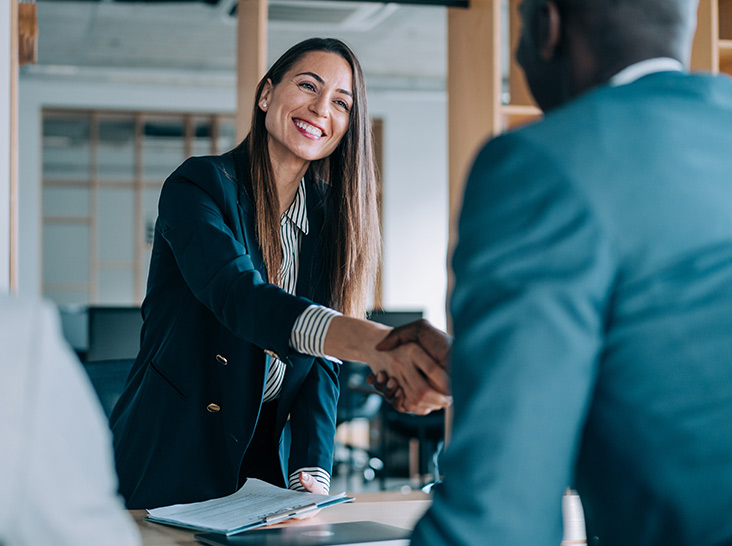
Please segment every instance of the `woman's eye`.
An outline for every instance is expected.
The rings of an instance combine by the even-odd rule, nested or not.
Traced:
[[[340,100],[338,100],[337,99],[336,104],[340,106],[347,111],[349,110],[349,106],[347,102]]]
[[[302,82],[298,85],[303,88],[311,91],[315,91],[315,86],[312,84],[308,82]]]

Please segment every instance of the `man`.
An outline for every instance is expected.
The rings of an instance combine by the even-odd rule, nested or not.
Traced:
[[[62,338],[57,313],[49,306],[0,297],[0,437],[2,441],[0,452],[0,544],[8,546],[37,545],[90,545],[129,546],[139,544],[140,538],[133,521],[125,512],[117,492],[117,481],[112,460],[111,435],[98,400],[85,373]]]
[[[557,546],[561,539],[561,497],[566,487],[576,487],[582,497],[590,537],[599,537],[599,546],[732,545],[732,107],[732,81],[726,77],[684,74],[693,34],[696,2],[689,0],[523,0],[523,30],[517,55],[535,98],[546,114],[542,122],[491,140],[477,157],[467,184],[454,261],[456,284],[451,300],[455,339],[452,357],[454,420],[452,441],[443,460],[444,482],[435,488],[434,504],[414,530],[412,545]]]

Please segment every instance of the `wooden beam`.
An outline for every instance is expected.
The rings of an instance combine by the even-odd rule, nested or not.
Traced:
[[[719,73],[719,51],[718,47],[719,37],[719,15],[718,0],[700,0],[697,15],[697,27],[693,43],[690,68],[693,70],[708,71],[715,73]]]
[[[11,0],[11,33],[10,37],[11,43],[10,50],[11,54],[10,71],[10,134],[9,165],[10,171],[9,188],[9,291],[16,294],[18,290],[18,153],[18,91],[19,57],[18,8],[18,0]]]
[[[238,0],[237,15],[238,22],[237,41],[237,98],[236,129],[237,141],[241,140],[248,134],[251,120],[251,113],[255,99],[255,93],[258,82],[266,72],[267,64],[267,26],[268,0]]]
[[[447,78],[448,104],[449,223],[450,227],[448,257],[449,264],[457,239],[457,220],[462,204],[463,191],[468,173],[475,155],[487,138],[500,132],[502,125],[500,102],[502,80],[500,65],[501,43],[501,0],[471,0],[469,9],[448,8],[448,55]],[[452,408],[447,408],[445,415],[445,444],[449,443],[451,434]],[[454,276],[448,264],[448,300],[454,284]],[[448,304],[447,320],[448,330],[453,329]]]
[[[449,179],[449,235],[448,264],[457,241],[457,220],[462,203],[463,190],[470,166],[480,146],[487,138],[501,131],[500,103],[501,87],[500,55],[501,47],[500,32],[501,0],[471,0],[469,9],[448,8],[448,55],[447,78],[448,104],[448,157]],[[448,265],[448,301],[454,281],[451,269]],[[448,330],[452,330],[449,309],[447,315]]]
[[[447,70],[448,110],[448,130],[450,223],[453,229],[462,203],[462,195],[466,177],[475,155],[482,143],[490,136],[500,132],[501,120],[499,115],[501,87],[500,60],[500,0],[471,0],[469,9],[448,8],[448,65]],[[451,235],[451,244],[455,240]]]

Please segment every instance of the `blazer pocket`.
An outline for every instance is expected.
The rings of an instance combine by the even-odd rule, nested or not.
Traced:
[[[150,361],[150,368],[155,375],[165,384],[177,393],[183,400],[187,400],[187,395],[169,378],[166,375],[156,364],[155,361]]]

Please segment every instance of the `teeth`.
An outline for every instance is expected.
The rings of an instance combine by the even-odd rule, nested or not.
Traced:
[[[312,135],[318,137],[322,136],[322,131],[316,127],[299,120],[294,123],[300,128]]]

